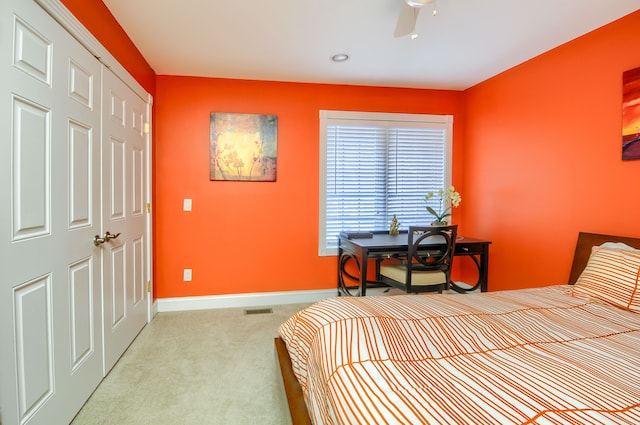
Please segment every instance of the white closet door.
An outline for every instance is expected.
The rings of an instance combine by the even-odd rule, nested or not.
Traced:
[[[101,247],[93,246],[92,237],[101,233],[100,138],[100,78],[101,64],[34,2],[21,0],[3,0],[0,12],[0,271],[0,408],[3,425],[30,424],[67,424],[99,383],[103,375],[101,280]]]
[[[146,289],[147,276],[146,205],[147,171],[147,150],[145,129],[147,104],[108,69],[103,66],[102,153],[103,185],[103,229],[116,237],[103,245],[103,277],[105,372],[108,372],[145,324],[147,320],[147,299],[149,295]]]

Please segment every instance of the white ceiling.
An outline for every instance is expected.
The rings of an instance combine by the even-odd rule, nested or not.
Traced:
[[[465,89],[559,45],[639,9],[640,0],[436,0],[437,15],[433,16],[431,4],[420,11],[416,27],[419,38],[394,38],[393,33],[404,0],[103,0],[157,74],[283,81],[421,88]],[[347,62],[335,63],[329,59],[335,53],[346,53],[351,57]]]

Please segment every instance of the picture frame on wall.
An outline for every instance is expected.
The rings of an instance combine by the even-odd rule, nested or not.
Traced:
[[[276,181],[277,161],[277,127],[278,121],[276,115],[220,112],[211,112],[210,117],[210,181],[253,181],[272,182]]]
[[[640,67],[623,72],[623,94],[622,117],[622,160],[640,159]]]

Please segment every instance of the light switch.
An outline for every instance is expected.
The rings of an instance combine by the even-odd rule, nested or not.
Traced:
[[[183,206],[183,210],[186,211],[191,211],[192,209],[192,199],[184,199]]]
[[[184,269],[183,272],[183,281],[188,282],[188,281],[192,281],[192,269]]]

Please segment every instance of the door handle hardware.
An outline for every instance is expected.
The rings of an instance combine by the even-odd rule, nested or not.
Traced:
[[[115,239],[119,237],[121,233],[113,234],[108,231],[106,231],[104,237],[100,237],[99,235],[95,235],[93,240],[94,246],[98,246],[113,239]]]
[[[108,231],[107,231],[104,236],[104,240],[107,241],[112,240],[110,239],[115,239],[119,237],[121,233],[113,234]]]

